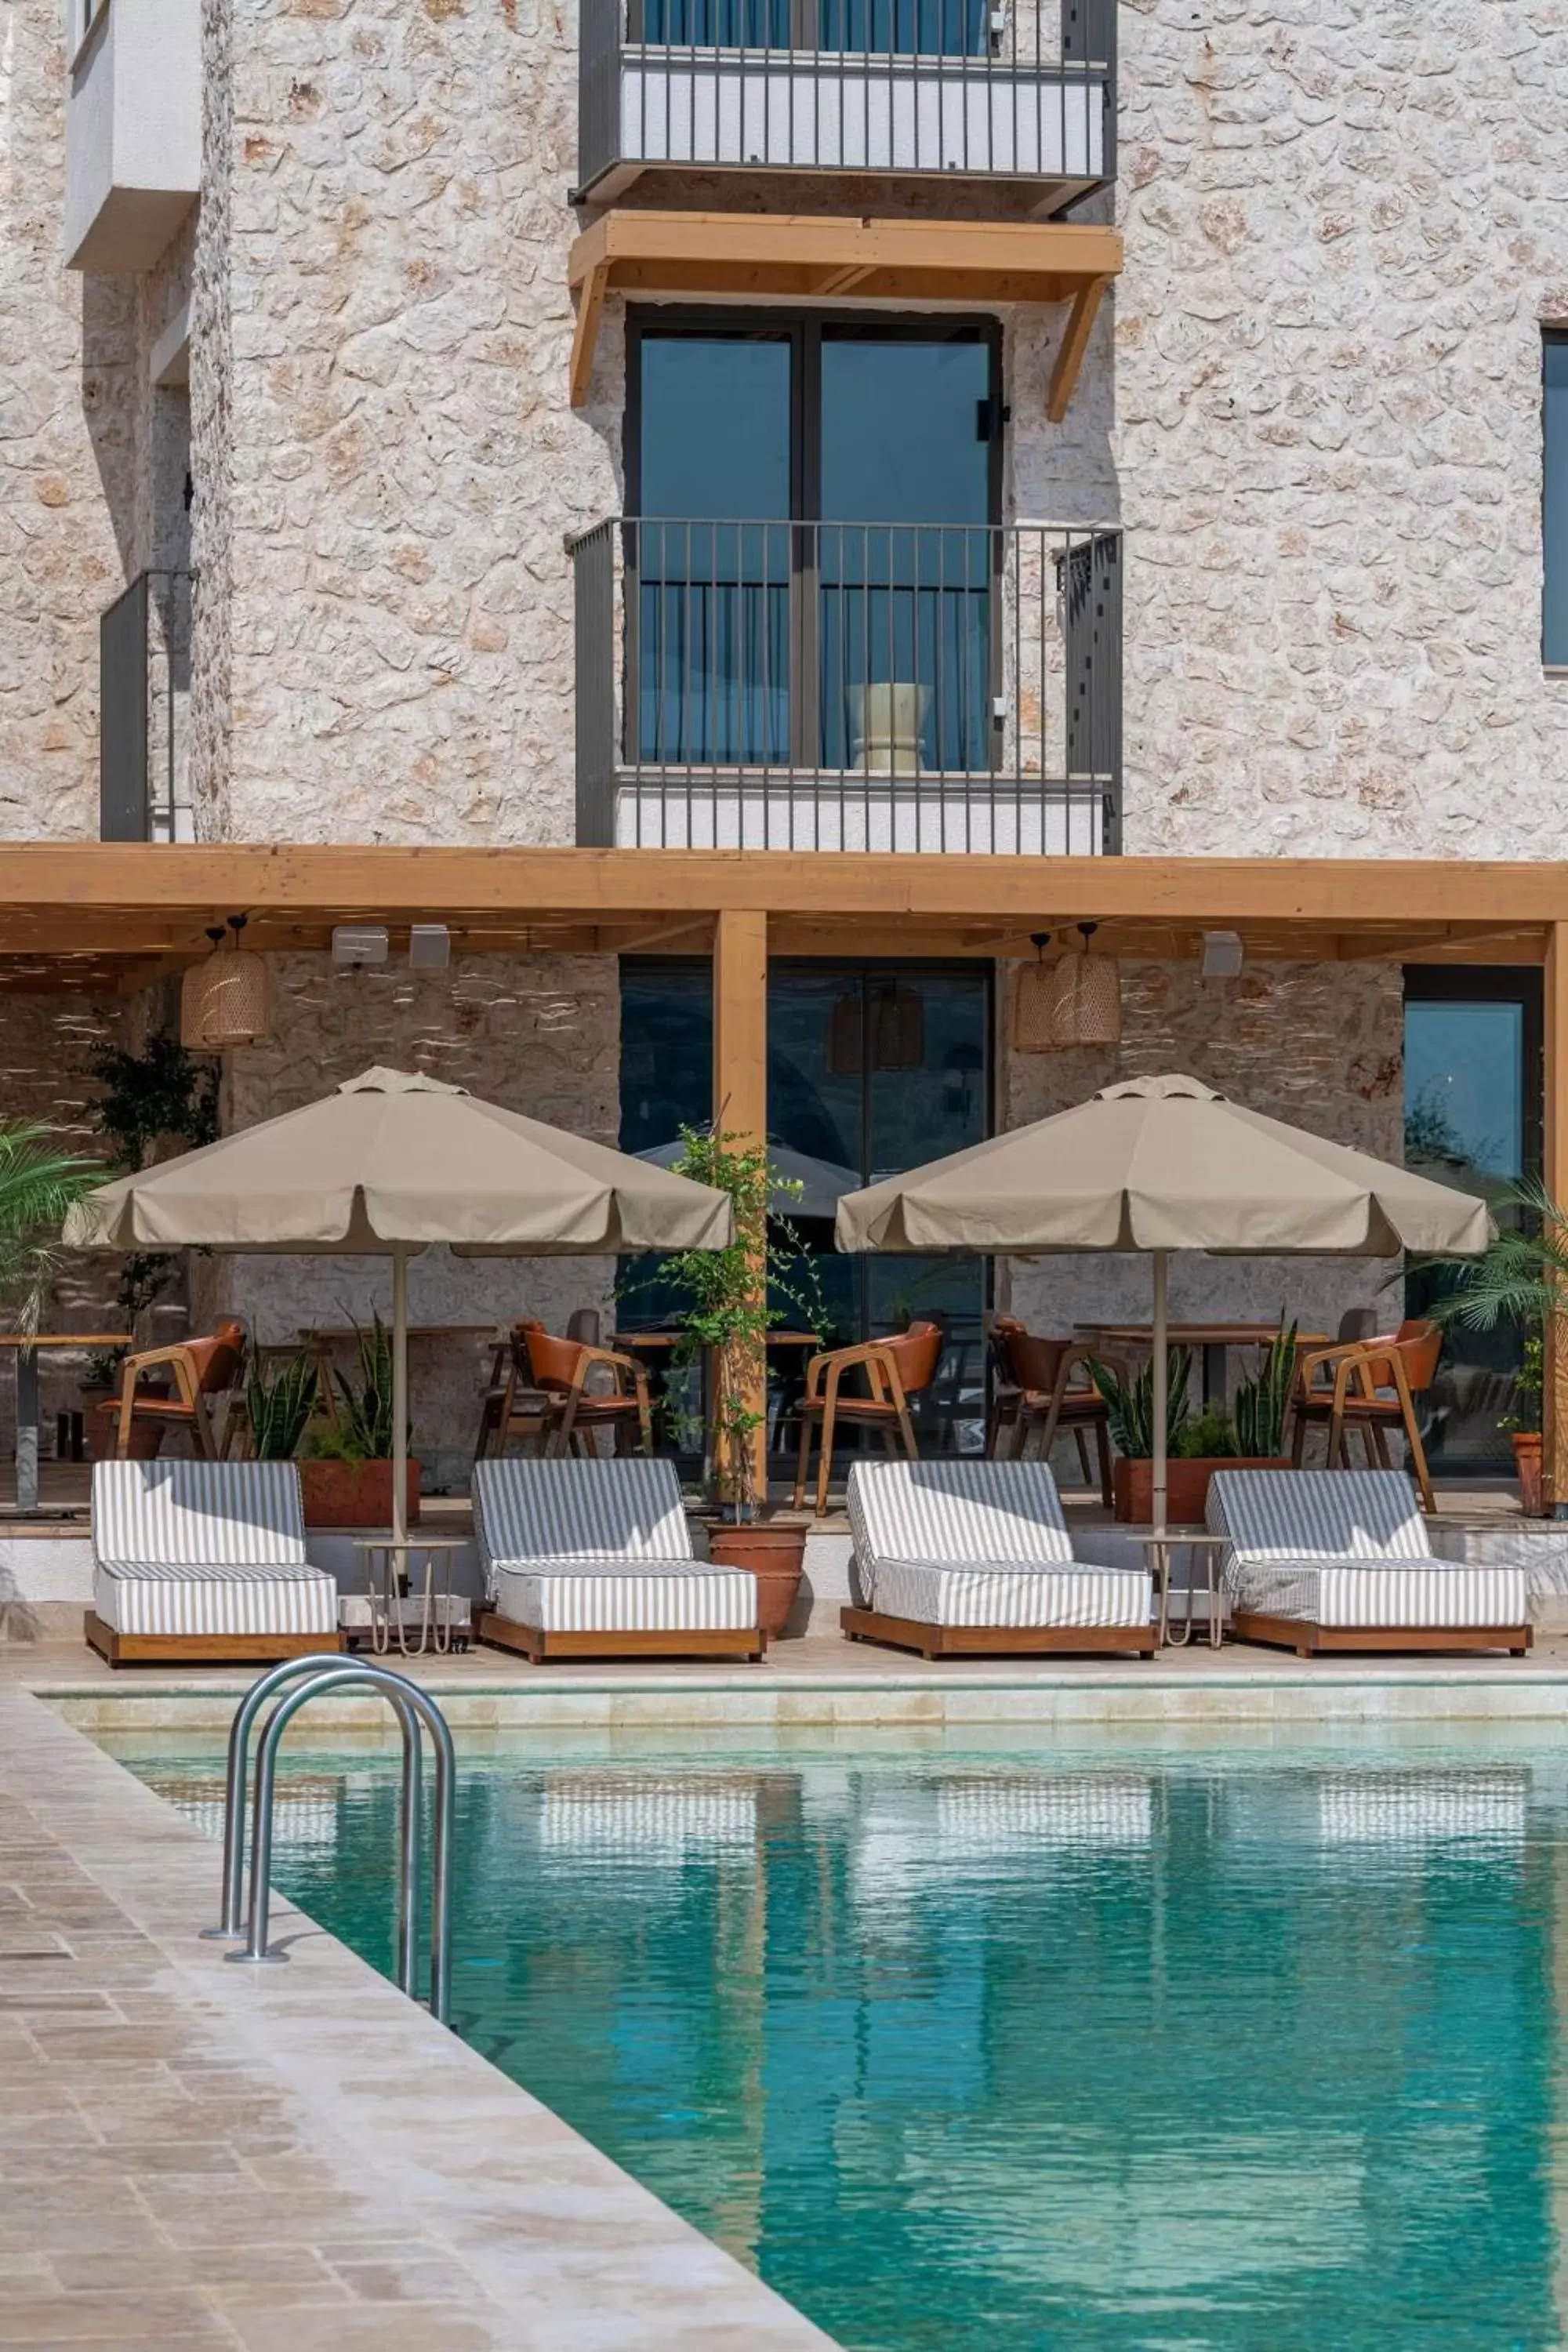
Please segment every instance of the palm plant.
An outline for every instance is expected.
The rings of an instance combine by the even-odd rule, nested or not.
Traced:
[[[69,1208],[102,1175],[99,1163],[61,1149],[50,1129],[38,1121],[0,1124],[0,1300],[16,1307],[22,1330],[35,1330],[57,1262],[59,1229]]]
[[[1485,1333],[1502,1324],[1518,1324],[1524,1335],[1519,1390],[1521,1401],[1533,1393],[1539,1409],[1544,1335],[1551,1318],[1568,1315],[1568,1212],[1537,1179],[1510,1188],[1494,1204],[1499,1211],[1517,1213],[1500,1231],[1480,1257],[1436,1261],[1451,1286],[1448,1296],[1434,1301],[1428,1310],[1436,1320]]]

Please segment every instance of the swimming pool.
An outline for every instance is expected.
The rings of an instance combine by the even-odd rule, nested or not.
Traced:
[[[1055,1749],[956,1734],[920,1749],[868,1736],[850,1751],[718,1739],[468,1744],[460,1777],[453,2017],[463,2035],[856,2352],[1540,2352],[1564,2340],[1563,2000],[1568,1998],[1568,1755],[1491,1731],[1443,1745]],[[287,1750],[278,1878],[296,1901],[378,1966],[389,1967],[397,1769],[391,1749]],[[209,1743],[171,1754],[169,1733],[103,1744],[216,1833],[222,1759]]]

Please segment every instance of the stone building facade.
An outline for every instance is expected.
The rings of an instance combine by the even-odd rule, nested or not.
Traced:
[[[65,271],[58,244],[68,62],[55,0],[14,0],[0,141],[0,537],[10,645],[0,659],[0,841],[94,834],[99,611],[141,569],[194,567],[199,582],[188,667],[187,793],[197,839],[271,843],[568,844],[574,839],[574,614],[566,537],[625,505],[625,299],[610,293],[585,405],[567,401],[577,119],[577,12],[511,0],[203,0],[200,194],[155,264],[132,276]],[[1045,415],[1066,309],[1004,306],[1003,518],[1120,526],[1125,534],[1123,848],[1135,855],[1559,856],[1568,687],[1540,660],[1542,326],[1568,319],[1567,23],[1552,5],[1310,7],[1301,0],[1120,0],[1117,180],[1077,210],[1121,227],[1127,252],[1062,423]],[[227,1117],[254,1118],[359,1060],[403,1054],[600,1135],[616,1129],[614,967],[512,958],[456,968],[444,992],[292,964],[279,972],[277,1042],[228,1073]],[[1184,969],[1131,966],[1121,1069],[1181,1064],[1383,1151],[1399,1144],[1401,992],[1385,967],[1262,968],[1220,996]],[[696,173],[634,185],[624,204],[899,216],[1026,217],[1018,190],[752,173],[740,184]],[[998,1036],[997,1116],[1018,1120],[1079,1095],[1111,1066],[1014,1059]],[[299,1301],[286,1276],[246,1274],[232,1295],[285,1322]],[[1075,1276],[1014,1273],[1015,1301],[1066,1312]],[[1365,1299],[1368,1276],[1319,1282],[1316,1312]],[[1274,1296],[1262,1267],[1227,1291],[1238,1307]],[[7,1015],[16,1062],[32,1030]]]

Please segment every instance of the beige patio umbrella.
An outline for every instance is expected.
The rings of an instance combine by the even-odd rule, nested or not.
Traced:
[[[1191,1076],[1134,1078],[1102,1089],[1089,1102],[851,1194],[839,1202],[835,1233],[840,1250],[922,1253],[947,1250],[1016,1255],[1087,1251],[1148,1251],[1153,1258],[1153,1513],[1156,1528],[1165,1527],[1168,1254],[1174,1249],[1253,1255],[1316,1254],[1387,1256],[1407,1250],[1467,1255],[1482,1252],[1495,1231],[1486,1202],[1233,1103]]]
[[[395,1449],[394,1538],[405,1539],[407,1402],[407,1259],[431,1244],[447,1243],[460,1255],[592,1255],[724,1247],[732,1236],[732,1213],[727,1194],[417,1075],[374,1067],[319,1101],[226,1137],[214,1144],[100,1187],[71,1210],[63,1233],[68,1244],[132,1250],[196,1246],[251,1254],[383,1255],[392,1257]]]

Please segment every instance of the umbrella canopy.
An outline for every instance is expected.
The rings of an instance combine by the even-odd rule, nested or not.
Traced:
[[[836,1234],[840,1249],[921,1252],[956,1248],[990,1253],[1193,1249],[1228,1254],[1394,1255],[1404,1249],[1473,1255],[1485,1248],[1493,1230],[1485,1202],[1228,1101],[1191,1076],[1172,1076],[1132,1079],[1100,1090],[1089,1102],[847,1196],[839,1204]]]
[[[1153,1256],[1153,1507],[1156,1528],[1165,1526],[1165,1412],[1168,1252],[1184,1248],[1226,1254],[1315,1254],[1387,1256],[1405,1250],[1479,1255],[1496,1231],[1485,1202],[1230,1102],[1193,1077],[1175,1075],[1133,1079],[1104,1088],[1088,1103],[847,1196],[839,1202],[835,1231],[839,1249],[921,1253],[949,1249],[1021,1255],[1095,1250],[1150,1252]]]
[[[374,1067],[318,1102],[227,1136],[212,1145],[99,1187],[69,1212],[63,1236],[68,1244],[133,1250],[196,1245],[242,1253],[385,1255],[393,1258],[395,1430],[394,1537],[405,1536],[407,1259],[433,1243],[448,1243],[460,1255],[590,1255],[724,1247],[733,1235],[728,1195],[420,1076]]]
[[[800,1186],[798,1194],[775,1188],[769,1198],[773,1212],[786,1218],[833,1219],[840,1197],[858,1186],[858,1171],[771,1142],[768,1148],[770,1172],[784,1184]],[[644,1150],[636,1156],[650,1165],[671,1169],[685,1153],[685,1143],[678,1140]]]
[[[590,1255],[724,1246],[731,1236],[731,1212],[726,1194],[418,1075],[373,1068],[318,1102],[225,1137],[218,1142],[98,1188],[72,1211],[64,1233],[67,1243],[132,1250],[201,1244],[226,1251],[385,1255],[442,1242],[467,1255]]]

